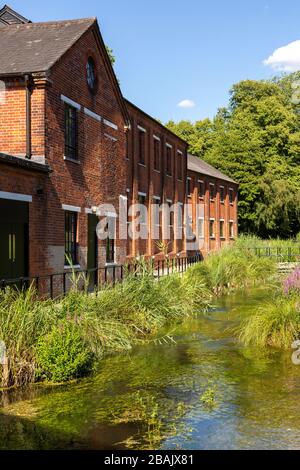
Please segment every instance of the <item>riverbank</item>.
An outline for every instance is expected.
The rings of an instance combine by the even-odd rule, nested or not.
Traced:
[[[273,277],[275,270],[275,263],[268,259],[259,259],[245,251],[241,241],[236,244],[208,257],[205,261],[192,267],[183,275],[171,275],[156,281],[149,266],[142,261],[137,275],[128,275],[124,281],[114,287],[104,289],[91,295],[86,292],[79,291],[76,287],[63,299],[55,301],[42,301],[37,299],[34,291],[30,289],[26,292],[18,293],[9,289],[0,293],[0,337],[6,346],[6,364],[2,367],[1,381],[3,387],[18,386],[38,381],[50,381],[61,382],[85,376],[91,372],[105,355],[130,350],[135,345],[149,342],[153,340],[167,343],[173,341],[169,335],[157,336],[162,327],[175,324],[198,313],[203,313],[208,309],[213,295],[265,282]]]
[[[270,295],[270,288],[254,288],[211,299],[214,306],[206,315],[195,315],[174,326],[160,329],[160,335],[170,331],[175,342],[170,344],[150,342],[135,346],[130,353],[116,354],[105,357],[99,364],[96,373],[74,383],[57,386],[31,386],[2,393],[2,407],[0,411],[0,449],[94,449],[126,450],[149,449],[185,450],[208,449],[296,449],[300,447],[299,391],[300,369],[291,362],[292,351],[285,352],[270,348],[246,347],[235,339],[233,332],[240,319],[255,311]],[[202,401],[212,388],[216,392],[213,405]]]

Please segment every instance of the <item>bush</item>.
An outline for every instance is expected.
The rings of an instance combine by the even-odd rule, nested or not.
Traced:
[[[295,297],[287,298],[280,293],[273,300],[266,302],[253,314],[242,322],[238,330],[239,339],[246,345],[252,345],[261,347],[270,346],[285,349],[290,349],[293,341],[299,338],[300,328],[300,319],[299,298]]]
[[[245,288],[256,285],[265,281],[269,281],[275,273],[276,269],[275,259],[266,258],[259,258],[255,256],[254,252],[249,252],[247,242],[239,241],[233,245],[225,247],[220,251],[209,255],[203,263],[195,264],[188,273],[201,282],[206,284],[207,288],[216,294],[221,294],[228,290]]]
[[[91,368],[92,360],[91,354],[87,349],[80,332],[79,326],[72,322],[64,321],[57,326],[53,327],[51,331],[39,340],[36,349],[36,354],[39,371],[40,376],[48,380],[55,382],[62,382],[82,376]]]

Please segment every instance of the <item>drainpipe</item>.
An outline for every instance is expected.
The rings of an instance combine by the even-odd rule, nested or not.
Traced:
[[[31,132],[31,91],[32,81],[31,76],[27,74],[24,78],[25,78],[26,94],[26,157],[27,159],[31,159],[32,153]]]

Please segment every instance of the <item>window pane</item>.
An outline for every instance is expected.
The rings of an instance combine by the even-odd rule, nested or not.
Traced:
[[[141,164],[145,164],[145,132],[139,130],[139,134],[138,138],[139,144],[139,161]]]
[[[75,108],[66,104],[65,107],[65,156],[73,159],[77,159],[77,112]]]
[[[220,221],[220,237],[223,238],[224,238],[224,221]]]
[[[204,219],[199,218],[198,221],[198,234],[199,238],[204,238]]]
[[[65,264],[68,265],[71,263],[74,265],[77,264],[77,213],[66,211],[65,214]]]

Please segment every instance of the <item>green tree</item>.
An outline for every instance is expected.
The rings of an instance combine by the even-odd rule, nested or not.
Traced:
[[[300,82],[300,72],[266,81],[245,80],[233,86],[230,92],[229,108],[221,108],[213,120],[205,120],[194,123],[183,121],[177,123],[171,122],[166,125],[190,144],[190,152],[204,159],[240,183],[239,200],[240,231],[254,233],[264,237],[274,236],[287,237],[294,235],[300,230],[299,214],[300,210],[300,196],[299,189],[300,173],[298,169],[300,165],[300,106],[295,97],[295,83]]]

